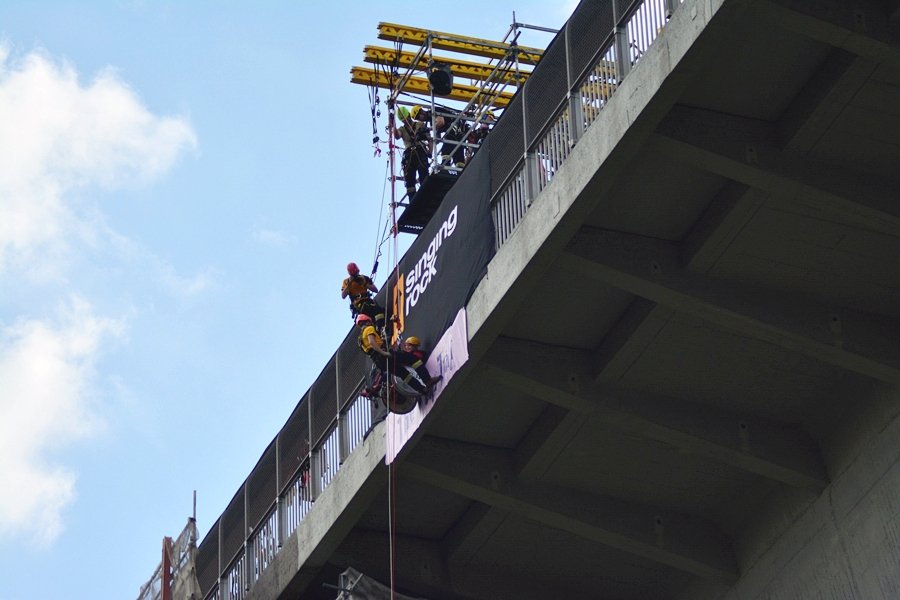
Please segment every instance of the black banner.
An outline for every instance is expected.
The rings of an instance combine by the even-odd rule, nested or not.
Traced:
[[[451,324],[459,309],[464,306],[474,288],[482,277],[494,251],[494,238],[490,207],[490,172],[488,138],[444,198],[435,214],[400,262],[399,277],[393,276],[384,291],[390,291],[387,308],[389,313],[398,317],[394,336],[401,332],[405,338],[413,334],[421,339],[425,350],[431,349]]]

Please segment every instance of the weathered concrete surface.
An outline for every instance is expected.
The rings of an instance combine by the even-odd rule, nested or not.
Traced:
[[[900,597],[900,434],[900,395],[895,389],[873,400],[864,400],[867,410],[835,434],[849,437],[834,466],[839,469],[827,491],[811,502],[808,497],[775,492],[742,541],[743,578],[724,597],[731,600],[818,598],[891,599]]]

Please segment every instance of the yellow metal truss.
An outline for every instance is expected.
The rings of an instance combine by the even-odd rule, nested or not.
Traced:
[[[481,89],[475,86],[454,83],[451,94],[441,97],[467,102],[475,98],[477,104],[490,105],[499,108],[505,108],[513,97],[513,93],[505,92],[495,92]],[[354,83],[388,89],[399,84],[399,78],[395,79],[392,86],[391,78],[386,73],[365,67],[351,67],[351,82]],[[431,91],[427,78],[411,76],[406,80],[403,91],[415,94],[430,95]]]
[[[434,56],[435,61],[449,66],[454,76],[483,81],[490,80],[512,85],[521,85],[530,74],[529,70],[517,72],[508,68],[499,68],[487,64],[461,60],[449,57]],[[418,54],[405,51],[397,52],[392,49],[369,45],[364,47],[364,61],[370,63],[395,66],[404,69],[414,66],[424,71],[428,61],[420,58],[417,62]]]
[[[378,38],[383,40],[396,41],[417,45],[424,45],[431,35],[431,48],[445,50],[500,60],[510,56],[510,52],[515,48],[519,63],[534,65],[538,63],[543,53],[540,49],[513,45],[477,38],[452,34],[403,25],[381,22],[378,26]]]

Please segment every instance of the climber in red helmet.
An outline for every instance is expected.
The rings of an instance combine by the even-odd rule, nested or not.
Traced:
[[[383,330],[385,323],[385,310],[377,304],[372,294],[378,292],[378,288],[370,277],[360,274],[359,268],[356,263],[350,262],[347,266],[348,277],[342,281],[341,292],[342,298],[350,298],[350,309],[354,320],[360,313],[369,316],[374,322],[376,327]]]

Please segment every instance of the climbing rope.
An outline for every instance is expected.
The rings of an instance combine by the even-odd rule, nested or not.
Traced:
[[[392,243],[391,248],[391,255],[393,266],[393,276],[388,278],[388,283],[392,280],[399,286],[398,234],[396,212],[397,205],[396,180],[395,113],[396,108],[394,83],[395,79],[396,64],[391,70],[388,110],[388,157],[391,185],[390,206]],[[389,555],[390,585],[391,600],[395,599],[396,549],[396,461],[392,460],[388,465],[389,488],[388,493]],[[389,419],[387,424],[388,446],[391,451],[391,455],[395,456],[393,429],[393,419]],[[386,399],[389,408],[395,397],[396,392],[388,374],[388,383]],[[395,57],[399,58],[403,43],[398,40],[395,44]],[[388,336],[386,331],[385,344],[390,344],[392,336]],[[388,358],[388,373],[392,372],[392,366]]]

